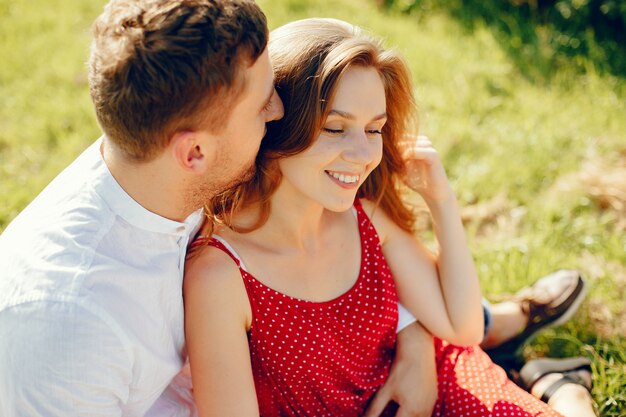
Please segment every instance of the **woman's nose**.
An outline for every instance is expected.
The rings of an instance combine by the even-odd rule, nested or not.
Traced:
[[[344,157],[347,161],[358,163],[369,163],[373,158],[379,147],[378,143],[367,137],[366,132],[359,132],[350,136],[346,143],[347,146],[343,153]]]

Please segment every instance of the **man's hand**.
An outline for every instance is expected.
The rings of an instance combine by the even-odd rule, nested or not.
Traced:
[[[437,397],[437,374],[436,369],[433,337],[416,321],[399,332],[397,338],[396,355],[386,382],[376,394],[366,412],[365,417],[378,417],[392,400],[399,404],[399,409],[395,417],[426,417],[431,416]]]

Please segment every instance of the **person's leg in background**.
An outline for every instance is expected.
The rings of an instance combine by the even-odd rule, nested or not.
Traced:
[[[483,341],[480,345],[490,356],[494,362],[500,363],[519,355],[524,345],[528,342],[541,330],[562,324],[571,318],[583,301],[586,293],[586,285],[579,272],[575,270],[560,270],[539,279],[531,286],[518,291],[511,299],[500,303],[490,305],[485,301],[486,314],[490,316]]]
[[[481,346],[494,362],[503,367],[515,382],[536,397],[540,398],[565,416],[571,417],[594,416],[593,401],[589,391],[591,387],[591,372],[590,361],[585,358],[547,359],[536,359],[525,362],[521,354],[523,347],[541,330],[562,324],[571,318],[583,301],[586,291],[585,283],[578,271],[572,270],[559,270],[540,279],[530,287],[522,289],[509,300],[491,305],[485,298],[483,304],[485,323],[485,335]]]

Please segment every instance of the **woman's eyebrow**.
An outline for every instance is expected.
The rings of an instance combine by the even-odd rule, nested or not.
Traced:
[[[339,110],[335,109],[333,109],[329,112],[329,116],[334,114],[350,120],[355,120],[356,118],[353,114]],[[372,118],[372,121],[376,121],[387,118],[387,114],[386,112]]]

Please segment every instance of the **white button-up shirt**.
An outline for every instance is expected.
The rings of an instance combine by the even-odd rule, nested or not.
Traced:
[[[188,390],[179,385],[168,386],[183,365],[184,330],[182,290],[183,268],[186,250],[201,221],[201,212],[196,212],[182,223],[169,220],[146,210],[129,196],[113,178],[101,156],[99,139],[67,168],[10,224],[0,237],[0,415],[8,417],[29,416],[186,416],[194,414]],[[179,376],[184,386],[189,380]]]

